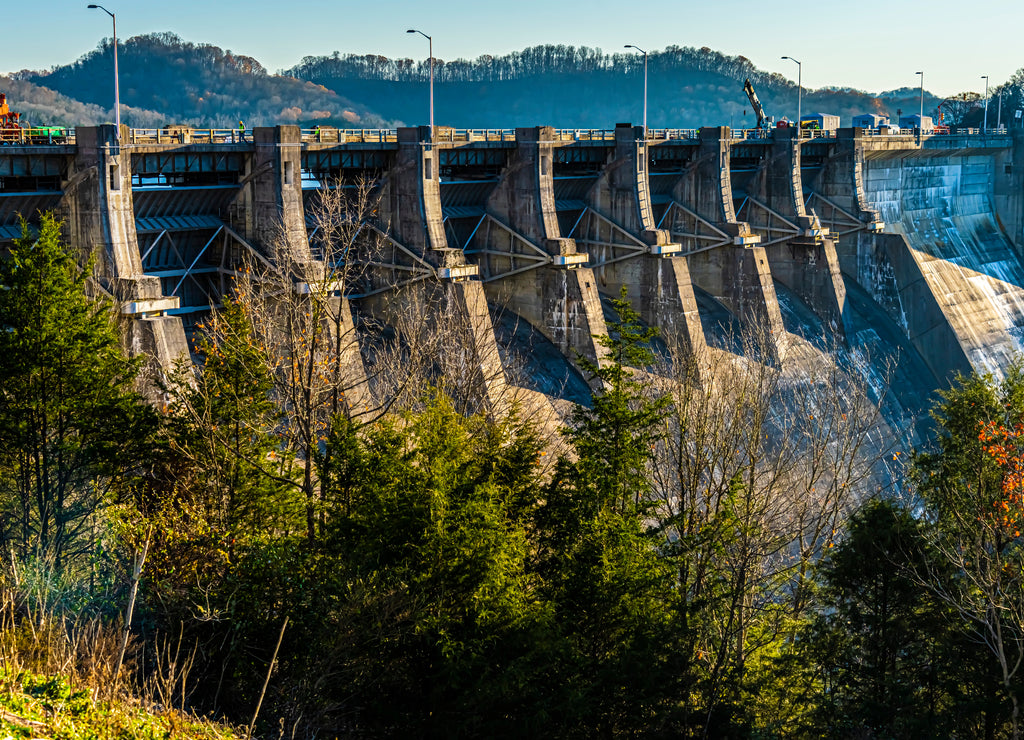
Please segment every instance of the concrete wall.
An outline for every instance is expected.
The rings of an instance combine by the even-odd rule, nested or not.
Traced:
[[[801,168],[801,148],[795,137],[796,129],[775,130],[769,152],[748,188],[752,197],[794,223],[801,233],[781,243],[767,244],[764,248],[770,267],[772,278],[788,288],[802,300],[841,338],[846,334],[844,314],[846,308],[845,289],[834,244],[827,236],[816,215],[806,209]]]
[[[953,371],[965,369],[964,357],[974,370],[1000,372],[1022,348],[1021,338],[1024,334],[1024,264],[998,225],[993,206],[994,157],[981,153],[906,152],[883,149],[865,152],[864,184],[869,203],[886,223],[886,231],[903,238],[902,250],[890,242],[874,255],[863,249],[858,253],[858,277],[864,282],[873,271],[885,275],[891,269],[900,298],[900,308],[912,337],[920,337],[919,349],[939,377],[947,379]],[[946,333],[926,328],[936,323],[940,314],[948,326]],[[929,310],[922,296],[932,296],[939,313]],[[892,288],[880,291],[892,306]],[[942,333],[941,341],[927,341],[923,338]],[[913,303],[906,300],[909,293],[915,297]],[[883,252],[886,260],[874,259]]]
[[[607,220],[602,223],[598,218],[592,221],[594,230],[612,229],[611,224],[630,235],[638,244],[647,245],[652,249],[640,252],[634,257],[617,261],[610,261],[610,253],[593,255],[596,279],[610,294],[617,295],[621,287],[625,286],[628,298],[648,324],[659,328],[664,338],[687,352],[703,352],[707,347],[686,259],[676,254],[681,248],[673,244],[668,230],[656,228],[649,195],[647,144],[642,141],[642,128],[620,124],[615,131],[615,146],[611,158],[587,196],[587,205]],[[609,241],[621,239],[611,230],[606,230],[602,238]]]
[[[480,395],[492,411],[500,411],[510,395],[497,347],[483,286],[478,280],[469,278],[477,272],[469,269],[462,250],[449,247],[444,230],[440,191],[438,156],[428,129],[399,128],[398,137],[399,148],[395,168],[384,178],[381,205],[381,226],[417,258],[436,269],[436,276],[359,302],[360,308],[386,322],[395,322],[397,312],[414,311],[426,325],[437,327],[454,327],[454,336],[468,343],[469,361],[466,367],[466,381],[482,389]]]
[[[669,196],[727,238],[704,250],[696,238],[681,244],[655,222],[648,170],[649,143],[637,127],[620,126],[606,146],[607,161],[583,198],[593,218],[575,233],[588,249],[591,267],[565,269],[582,250],[560,232],[552,178],[557,147],[570,145],[548,128],[520,129],[507,159],[508,164],[484,206],[495,225],[486,238],[486,249],[511,254],[526,243],[540,265],[483,284],[471,276],[475,269],[446,239],[440,195],[440,146],[424,129],[402,129],[388,151],[395,163],[382,180],[381,226],[405,250],[411,265],[431,277],[361,301],[360,310],[383,318],[393,311],[417,312],[423,326],[459,325],[468,371],[494,405],[504,396],[504,380],[486,301],[505,301],[567,355],[601,359],[594,336],[606,333],[597,288],[614,295],[622,284],[646,321],[683,346],[698,352],[706,343],[692,286],[703,288],[739,318],[767,326],[777,340],[776,357],[785,355],[786,338],[774,281],[786,286],[840,330],[844,323],[845,289],[840,271],[858,283],[912,341],[934,373],[947,382],[953,373],[971,368],[999,372],[1022,347],[1024,321],[1024,137],[1016,133],[1010,148],[1005,137],[937,137],[918,142],[911,137],[862,137],[852,131],[814,147],[828,149],[813,182],[803,183],[802,148],[780,131],[771,142],[733,143],[722,129],[703,129],[691,155],[679,156],[680,174]],[[100,251],[99,277],[130,317],[129,342],[134,351],[152,354],[163,369],[186,350],[180,322],[161,313],[174,302],[161,294],[158,279],[144,274],[135,227],[129,154],[118,147],[112,126],[78,129],[78,145],[65,182],[61,210],[73,242]],[[294,282],[314,285],[328,274],[309,254],[299,166],[303,145],[297,127],[255,131],[235,205],[236,226],[258,252],[289,266]],[[766,152],[759,169],[741,179],[746,193],[805,229],[814,223],[804,192],[816,192],[853,218],[852,229],[837,243],[803,233],[766,249],[750,243],[750,226],[735,219],[731,147],[746,146],[748,162]],[[629,242],[626,252],[614,252],[616,242]],[[884,221],[886,234],[870,231]]]
[[[736,220],[731,180],[731,146],[726,128],[703,128],[700,132],[700,146],[695,160],[673,188],[673,196],[676,201],[723,232],[729,241],[714,249],[702,250],[700,244],[694,243],[686,257],[689,274],[695,284],[715,298],[740,320],[763,328],[769,338],[774,361],[781,361],[786,353],[785,330],[765,250],[758,246],[759,237],[755,236],[747,223]]]

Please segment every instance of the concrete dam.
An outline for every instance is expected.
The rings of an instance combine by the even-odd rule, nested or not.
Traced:
[[[122,309],[133,351],[146,353],[163,369],[188,352],[188,336],[200,318],[220,303],[246,259],[287,269],[296,293],[330,290],[356,325],[367,319],[388,323],[398,307],[420,306],[460,325],[475,380],[492,405],[511,381],[505,366],[514,346],[527,365],[516,381],[551,396],[580,400],[587,388],[573,367],[579,355],[598,362],[602,351],[595,338],[607,333],[607,299],[623,287],[647,324],[658,327],[665,341],[690,352],[729,348],[730,329],[757,326],[769,339],[765,362],[780,363],[801,346],[841,346],[894,367],[878,375],[906,413],[918,415],[933,390],[948,385],[957,372],[1000,372],[1024,344],[1024,132],[880,135],[856,128],[827,132],[699,130],[652,130],[621,124],[613,130],[585,131],[541,127],[482,131],[419,127],[387,131],[303,130],[290,126],[233,131],[78,128],[68,143],[0,147],[0,243],[18,237],[17,217],[51,210],[64,220],[69,242],[101,254],[100,282]],[[362,227],[376,232],[386,251],[365,262],[358,281],[332,284],[337,265],[325,264],[314,214],[326,187],[369,181],[380,200]],[[348,357],[357,371],[361,356],[354,339]]]

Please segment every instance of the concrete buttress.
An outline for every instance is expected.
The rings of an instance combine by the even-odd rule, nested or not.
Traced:
[[[177,298],[163,296],[159,279],[144,274],[135,225],[132,192],[131,160],[129,150],[119,145],[114,125],[76,128],[77,151],[69,170],[60,209],[70,243],[82,251],[99,253],[98,279],[120,307],[120,313],[127,318],[126,331],[127,349],[134,355],[144,354],[150,358],[150,371],[155,376],[143,379],[145,394],[155,397],[158,393],[152,381],[171,370],[179,359],[188,358],[188,347],[181,318],[166,315],[166,311],[178,307]],[[123,141],[128,131],[124,126],[121,133]]]
[[[477,267],[466,263],[462,250],[449,247],[444,231],[437,155],[427,127],[398,129],[398,149],[395,165],[383,181],[379,226],[408,254],[422,266],[429,267],[431,275],[361,301],[360,305],[385,322],[395,321],[395,310],[414,311],[417,320],[426,322],[438,330],[454,332],[450,344],[463,343],[461,349],[468,354],[465,381],[481,389],[478,395],[493,414],[503,412],[508,395],[506,380],[482,283],[476,279]],[[402,295],[400,310],[396,295]]]
[[[649,325],[658,327],[664,339],[686,353],[701,354],[707,347],[686,259],[680,256],[681,245],[672,242],[669,232],[656,227],[651,204],[648,174],[648,143],[644,140],[642,127],[620,124],[615,131],[615,146],[611,158],[588,193],[587,205],[590,212],[580,225],[583,238],[577,237],[577,242],[584,241],[597,279],[615,295],[623,285],[633,305]],[[623,255],[619,245],[625,238],[628,251]]]
[[[844,317],[847,300],[836,248],[816,214],[805,207],[801,166],[801,146],[796,137],[796,128],[774,129],[768,153],[748,188],[748,195],[753,201],[751,208],[755,213],[758,208],[768,211],[767,218],[777,215],[790,222],[795,232],[784,239],[771,236],[763,242],[773,278],[797,295],[845,342],[846,328]]]
[[[774,361],[781,361],[786,353],[786,335],[765,252],[758,244],[760,240],[747,223],[737,220],[730,176],[730,148],[726,128],[713,127],[700,129],[700,143],[697,155],[673,189],[673,200],[691,213],[673,210],[673,219],[702,219],[719,232],[720,238],[709,247],[706,242],[691,243],[685,251],[690,272],[694,283],[714,297],[745,323],[762,327],[766,333]]]
[[[552,177],[554,129],[550,127],[516,128],[516,150],[486,204],[486,224],[476,230],[475,246],[479,244],[483,262],[488,268],[487,292],[504,302],[510,302],[514,310],[549,339],[572,362],[578,355],[596,363],[605,351],[594,337],[606,336],[607,332],[593,271],[585,266],[587,255],[578,252],[574,239],[562,237],[556,212]],[[534,261],[532,269],[519,267],[516,255],[524,252]]]
[[[323,302],[322,311],[340,357],[349,409],[355,416],[373,406],[360,353],[349,301],[343,294],[345,282],[336,278],[335,267],[315,258],[308,240],[302,190],[301,133],[297,126],[258,127],[253,130],[254,155],[239,200],[246,205],[243,229],[253,248],[268,258],[292,285],[293,297],[303,300]]]

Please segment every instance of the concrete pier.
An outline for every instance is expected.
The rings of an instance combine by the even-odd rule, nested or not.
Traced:
[[[713,296],[742,321],[762,327],[770,344],[769,350],[774,361],[781,361],[786,355],[785,331],[765,250],[759,246],[761,239],[747,223],[736,218],[731,178],[731,149],[728,128],[702,128],[699,133],[699,146],[694,158],[671,192],[673,199],[668,215],[672,215],[673,231],[689,231],[698,233],[710,231],[710,241],[693,239],[686,252],[689,269],[695,284]]]
[[[395,321],[395,312],[411,310],[431,327],[453,329],[452,348],[456,341],[470,343],[463,348],[469,355],[466,381],[480,389],[478,394],[492,411],[500,410],[507,402],[509,394],[482,285],[477,278],[478,267],[468,263],[462,250],[448,245],[443,223],[443,210],[441,204],[438,153],[427,127],[399,129],[397,161],[383,182],[380,225],[411,259],[410,269],[419,268],[423,277],[361,302],[364,307],[385,322]]]
[[[656,227],[651,205],[648,171],[648,144],[644,141],[642,128],[619,124],[615,130],[614,148],[610,153],[610,160],[587,195],[587,209],[577,227],[577,242],[585,245],[595,267],[596,277],[607,292],[617,295],[620,286],[626,286],[627,296],[648,324],[658,327],[664,339],[688,353],[701,353],[707,347],[693,291],[689,269],[680,244],[673,242],[668,231]]]
[[[801,167],[801,145],[796,138],[797,128],[776,129],[761,165],[746,186],[748,213],[760,223],[769,224],[773,218],[780,218],[793,232],[789,235],[780,237],[766,228],[763,234],[763,243],[773,279],[785,286],[806,303],[841,340],[845,335],[844,313],[846,304],[846,295],[835,246],[816,214],[806,208]]]
[[[175,363],[188,357],[188,348],[180,319],[166,315],[167,311],[178,307],[179,300],[161,293],[160,280],[143,272],[134,216],[130,159],[127,149],[119,145],[115,126],[78,128],[79,144],[70,165],[58,213],[64,221],[70,243],[98,255],[97,277],[128,319],[126,342],[130,352],[150,358],[143,389],[150,396],[158,394],[153,381],[172,369]],[[127,136],[127,127],[122,127],[121,140]]]

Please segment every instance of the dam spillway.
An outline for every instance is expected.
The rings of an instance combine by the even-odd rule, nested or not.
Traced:
[[[608,131],[565,131],[544,127],[479,132],[427,127],[372,132],[304,131],[287,126],[254,130],[242,141],[232,132],[160,132],[98,127],[77,129],[74,143],[0,148],[0,241],[16,237],[16,216],[51,209],[64,219],[70,242],[100,251],[102,282],[129,319],[131,345],[166,368],[188,350],[186,334],[199,316],[218,304],[243,260],[285,261],[300,289],[318,274],[317,228],[310,217],[323,187],[332,182],[372,181],[380,202],[372,223],[392,250],[359,283],[345,286],[337,297],[355,314],[385,321],[396,306],[424,300],[462,321],[482,386],[497,396],[505,379],[495,336],[496,316],[513,314],[529,331],[497,329],[509,341],[546,346],[545,364],[557,356],[570,368],[578,356],[600,360],[599,337],[607,332],[604,302],[624,285],[631,302],[667,340],[692,352],[722,342],[721,325],[758,326],[771,338],[768,361],[784,361],[796,334],[901,354],[906,382],[928,388],[908,393],[907,405],[970,369],[999,373],[1020,349],[1024,322],[1024,140],[1019,133],[878,136],[859,129],[840,129],[832,135],[797,140],[794,130],[736,132],[723,128],[663,132],[622,125]]]

